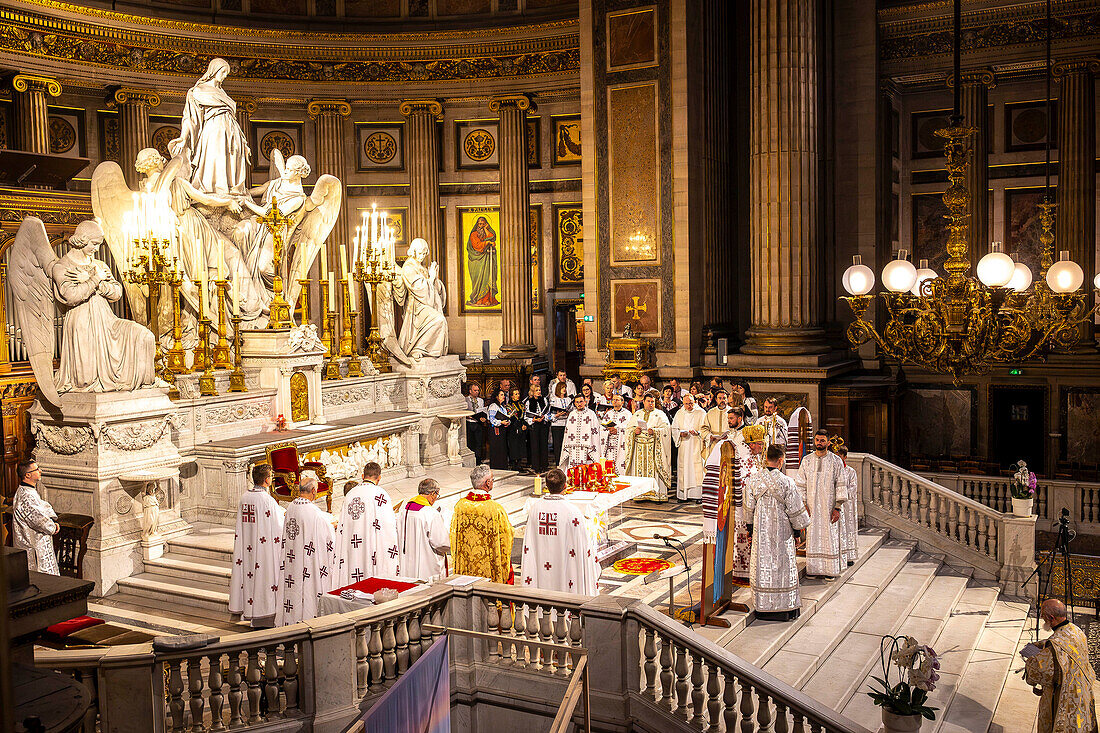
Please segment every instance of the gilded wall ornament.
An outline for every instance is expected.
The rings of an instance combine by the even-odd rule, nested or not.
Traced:
[[[297,371],[290,377],[291,409],[291,417],[293,422],[300,422],[309,420],[309,391],[308,380],[305,374],[301,371]]]
[[[364,146],[365,153],[368,159],[377,164],[383,164],[387,163],[394,158],[397,152],[397,143],[393,136],[385,132],[380,131],[370,134],[365,141]]]
[[[49,149],[52,154],[61,154],[69,152],[75,146],[77,139],[76,132],[71,123],[63,117],[50,116],[48,121],[49,137]]]
[[[583,248],[582,209],[576,204],[572,205],[555,206],[556,231],[557,241],[558,281],[563,284],[584,283],[583,264]]]
[[[175,126],[167,125],[156,129],[151,138],[151,145],[167,160],[172,158],[168,150],[168,143],[172,140],[180,136],[180,128]]]
[[[495,141],[492,135],[487,131],[481,128],[470,131],[463,140],[463,149],[466,155],[472,160],[479,162],[487,160],[491,157],[495,149]]]
[[[264,135],[260,141],[260,150],[264,157],[269,159],[271,154],[272,150],[278,149],[285,159],[295,154],[295,144],[293,139],[284,132],[277,130],[272,130]]]

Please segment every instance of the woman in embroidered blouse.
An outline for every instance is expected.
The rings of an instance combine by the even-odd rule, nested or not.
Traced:
[[[509,462],[507,439],[508,428],[511,422],[508,410],[508,401],[507,394],[502,390],[498,390],[495,395],[493,403],[489,405],[487,412],[490,427],[489,432],[490,468],[507,471]]]
[[[511,470],[520,470],[520,463],[526,461],[527,453],[527,423],[523,420],[524,406],[522,401],[521,390],[517,387],[512,387],[508,406],[511,416],[507,435],[508,465]]]

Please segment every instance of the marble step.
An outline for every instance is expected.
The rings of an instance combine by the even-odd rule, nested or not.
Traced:
[[[937,564],[936,568],[921,592],[912,587],[912,569],[903,570],[843,639],[802,687],[802,691],[830,708],[839,709],[859,690],[868,675],[878,666],[881,635],[907,633],[903,630],[915,613],[933,613],[941,607],[939,623],[935,628],[935,634],[966,587],[970,575],[939,564],[938,558],[917,554],[911,562],[915,566]],[[912,634],[918,638],[929,638],[935,635],[917,630]]]
[[[184,556],[195,558],[202,562],[219,561],[228,566],[231,560],[232,554],[234,532],[233,528],[218,527],[210,525],[195,526],[189,534],[169,540],[166,553],[177,557]]]
[[[119,590],[133,596],[159,601],[174,602],[181,608],[197,608],[228,613],[229,592],[227,582],[217,585],[142,573],[136,576],[118,580]]]
[[[928,705],[938,708],[937,717],[939,721],[953,698],[973,652],[998,599],[1000,588],[988,582],[971,580],[946,618],[935,638],[913,635],[921,643],[931,645],[941,657],[940,679],[935,690],[929,695]],[[881,712],[864,693],[873,684],[870,674],[880,674],[880,670],[874,668],[840,712],[847,717],[876,731],[881,725]],[[931,725],[921,730],[932,730]]]
[[[839,644],[853,631],[861,627],[867,629],[861,634],[870,637],[888,633],[904,616],[929,584],[940,564],[940,560],[926,555],[911,555],[909,546],[895,547],[888,542],[829,600],[818,607],[815,613],[762,668],[796,688],[801,688],[825,664]],[[846,674],[837,672],[842,668],[831,669],[833,674],[843,678]],[[896,567],[892,563],[901,560]]]
[[[724,647],[756,666],[762,667],[800,630],[811,620],[822,607],[870,564],[877,567],[883,564],[887,558],[895,572],[901,568],[915,545],[911,543],[888,540],[883,532],[875,530],[860,530],[859,554],[855,565],[846,569],[839,578],[833,581],[803,578],[801,587],[802,605],[800,617],[795,622],[782,622],[757,620],[751,612],[743,622],[743,628],[722,643]]]
[[[173,553],[169,553],[161,558],[145,561],[144,566],[145,574],[183,580],[191,580],[208,583],[215,585],[228,582],[231,576],[231,567],[228,562],[214,561],[205,562],[191,556],[179,556]]]
[[[152,633],[174,635],[201,633],[227,634],[244,632],[250,630],[249,625],[234,621],[230,613],[183,606],[178,599],[171,601],[159,601],[144,597],[133,596],[126,592],[120,592],[105,598],[101,598],[89,603],[89,615],[128,627],[141,629]]]

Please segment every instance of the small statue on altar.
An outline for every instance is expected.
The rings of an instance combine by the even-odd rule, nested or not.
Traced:
[[[408,256],[400,271],[400,276],[393,284],[393,292],[396,302],[405,307],[404,316],[399,335],[399,347],[411,360],[418,361],[424,357],[441,357],[447,353],[449,339],[447,322],[443,314],[446,298],[445,286],[438,276],[438,263],[429,262],[429,250],[427,242],[421,238],[415,238],[408,247]]]
[[[13,315],[44,400],[58,406],[62,392],[98,392],[131,391],[155,384],[154,361],[155,345],[152,332],[140,324],[117,317],[109,305],[122,297],[122,286],[114,278],[107,264],[94,257],[105,237],[96,221],[81,222],[69,240],[70,251],[60,258],[55,255],[42,220],[28,216],[20,226],[8,257],[8,281],[11,287]],[[59,370],[53,373],[55,346],[55,313],[63,313]]]
[[[460,420],[451,420],[448,427],[448,434],[447,453],[449,461],[456,462],[460,460],[460,445],[459,441],[460,425]]]
[[[143,507],[142,520],[142,540],[149,540],[159,536],[160,502],[156,494],[156,483],[147,483],[141,501]]]
[[[385,447],[388,465],[392,467],[400,465],[402,457],[402,447],[400,437],[395,434],[388,437]]]

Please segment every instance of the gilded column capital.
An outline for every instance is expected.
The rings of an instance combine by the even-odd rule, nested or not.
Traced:
[[[307,111],[312,120],[322,115],[338,115],[344,117],[349,116],[351,112],[351,105],[345,100],[315,100],[308,104]]]
[[[238,112],[244,112],[249,118],[257,111],[258,107],[254,98],[250,97],[238,97],[233,100],[236,102]]]
[[[1100,72],[1100,61],[1096,58],[1084,57],[1086,58],[1079,58],[1059,60],[1053,64],[1052,75],[1056,79],[1069,74],[1076,73],[1080,73],[1095,74]]]
[[[995,75],[991,69],[971,69],[961,71],[962,87],[984,85],[988,89],[993,89],[996,85]],[[947,76],[946,86],[949,88],[954,88],[955,82],[954,72]]]
[[[152,91],[124,87],[120,87],[113,90],[109,95],[106,101],[109,106],[119,106],[125,104],[142,104],[152,108],[158,107],[161,102],[159,95]]]
[[[416,112],[426,112],[435,117],[440,117],[443,112],[442,104],[437,100],[429,99],[423,100],[408,100],[401,103],[399,107],[400,114],[407,117]]]
[[[14,76],[11,81],[13,89],[17,92],[37,91],[46,93],[53,97],[59,96],[62,91],[62,86],[56,79],[49,77],[21,73]]]
[[[536,106],[528,96],[523,94],[517,94],[515,95],[504,95],[492,97],[489,101],[489,107],[491,111],[498,112],[503,107],[513,106],[520,110],[529,111],[536,111]]]

